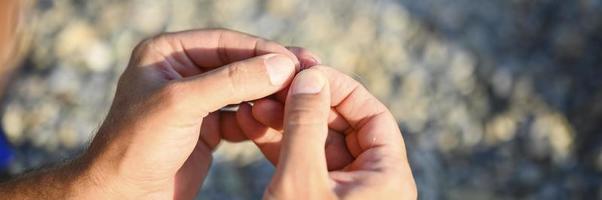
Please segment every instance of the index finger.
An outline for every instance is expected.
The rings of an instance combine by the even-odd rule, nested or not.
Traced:
[[[254,57],[272,53],[282,54],[292,59],[295,63],[297,69],[299,69],[299,62],[295,55],[286,48],[278,43],[255,36],[235,31],[224,29],[201,29],[170,33],[166,33],[150,39],[152,48],[147,48],[161,55],[157,60],[152,60],[144,61],[150,63],[161,62],[161,59],[169,59],[173,67],[178,73],[185,77],[198,74],[224,65]]]

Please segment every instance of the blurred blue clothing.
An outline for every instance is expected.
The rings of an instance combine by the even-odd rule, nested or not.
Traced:
[[[10,163],[13,157],[13,151],[11,148],[11,147],[5,137],[4,131],[3,130],[1,126],[0,129],[0,169],[3,169],[7,167]]]

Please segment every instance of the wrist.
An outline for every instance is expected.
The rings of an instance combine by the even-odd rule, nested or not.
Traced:
[[[71,166],[67,167],[67,171],[75,171],[79,172],[78,176],[70,183],[68,188],[74,199],[135,199],[144,195],[143,191],[135,185],[126,180],[121,176],[119,175],[116,164],[105,157],[109,157],[111,156],[95,151],[89,151],[86,154],[71,164]]]
[[[116,197],[116,192],[112,190],[110,178],[103,175],[103,173],[99,172],[97,167],[96,167],[84,157],[82,157],[57,170],[57,175],[62,176],[69,176],[73,177],[64,181],[64,186],[67,199],[114,199]]]
[[[72,163],[71,169],[81,172],[72,187],[75,195],[81,199],[138,199],[150,196],[153,190],[146,187],[149,184],[142,184],[132,179],[131,174],[136,170],[140,170],[140,168],[133,167],[129,164],[124,162],[128,143],[122,143],[128,140],[108,140],[110,136],[106,133],[112,133],[116,134],[118,130],[113,130],[114,126],[107,126],[103,125],[85,154]]]

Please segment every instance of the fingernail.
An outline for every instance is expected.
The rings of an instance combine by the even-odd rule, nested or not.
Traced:
[[[283,55],[273,54],[266,56],[265,63],[267,67],[267,71],[270,79],[270,82],[274,85],[282,85],[293,73],[295,69],[295,65],[291,59]]]
[[[325,82],[324,78],[318,73],[318,72],[309,70],[305,70],[301,72],[295,77],[290,89],[291,94],[315,94],[320,92],[324,86]]]

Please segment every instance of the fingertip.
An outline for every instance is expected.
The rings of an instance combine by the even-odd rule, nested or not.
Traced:
[[[266,126],[270,127],[277,130],[282,130],[283,115],[284,109],[284,105],[279,102],[275,100],[265,98],[254,101],[254,105],[252,108],[252,113],[255,119],[259,122]]]
[[[290,51],[297,57],[299,61],[301,66],[301,70],[309,68],[313,66],[318,65],[321,63],[321,59],[315,54],[308,50],[304,48],[295,46],[287,46],[289,47],[285,47]]]
[[[293,62],[295,66],[295,70],[299,72],[301,65],[299,60],[294,53],[289,50],[289,49],[282,45],[273,41],[262,39],[257,44],[255,55],[257,56],[272,53],[280,53],[290,58]]]
[[[316,94],[322,92],[325,87],[327,80],[319,70],[311,69],[307,69],[297,74],[293,81],[291,85],[289,94],[292,96],[298,95],[309,94]]]
[[[238,111],[236,112],[236,116],[238,124],[241,129],[243,134],[250,140],[255,140],[258,138],[262,137],[264,133],[268,128],[264,125],[259,122],[253,117],[251,105],[245,102],[240,104]]]
[[[276,54],[268,54],[263,56],[264,57],[264,61],[269,78],[272,85],[276,86],[280,86],[287,82],[294,74],[296,69],[295,70],[295,65],[294,60],[292,60],[288,57],[284,55]]]
[[[240,126],[235,126],[239,123],[235,122],[237,121],[235,112],[227,111],[219,111],[221,112],[220,117],[220,131],[222,135],[223,139],[224,139],[231,142],[239,142],[247,140],[247,138],[240,128]],[[231,125],[234,124],[236,125]]]
[[[279,91],[273,95],[273,98],[280,103],[282,103],[282,104],[286,102],[286,100],[290,87],[290,85],[286,87]]]
[[[209,149],[214,150],[216,147],[220,142],[221,138],[223,138],[223,135],[221,135],[220,130],[220,122],[219,124],[221,114],[218,112],[214,112],[212,113],[211,113],[205,117],[203,119],[200,131],[199,139],[203,141],[207,146]]]

